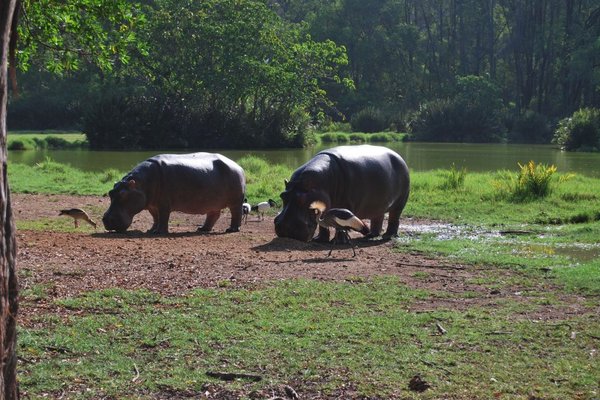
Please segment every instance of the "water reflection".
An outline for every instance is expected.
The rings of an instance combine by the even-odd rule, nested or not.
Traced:
[[[411,170],[418,171],[450,168],[453,164],[458,168],[465,167],[469,171],[492,171],[500,169],[516,170],[518,162],[523,163],[533,160],[538,163],[555,164],[560,172],[572,172],[589,176],[600,177],[600,153],[583,153],[563,152],[550,145],[467,144],[439,143],[391,143],[385,145],[396,151],[404,157]],[[99,151],[77,150],[32,150],[30,151],[9,151],[8,160],[12,163],[21,163],[32,165],[49,157],[58,162],[70,164],[77,168],[90,171],[99,171],[111,168],[126,171],[147,158],[163,152],[157,151]],[[254,155],[265,159],[272,163],[282,164],[295,168],[312,158],[317,152],[333,146],[327,145],[301,149],[251,150],[208,150],[215,152],[219,152],[235,160],[239,159],[247,155]],[[164,152],[181,153],[190,151],[169,151]]]

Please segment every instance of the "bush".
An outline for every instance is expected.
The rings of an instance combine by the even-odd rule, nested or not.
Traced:
[[[350,141],[352,142],[363,143],[368,142],[369,138],[369,137],[366,133],[354,132],[348,135]]]
[[[458,190],[463,188],[467,172],[467,169],[463,167],[459,171],[453,163],[451,169],[448,171],[443,171],[442,175],[444,179],[440,187],[445,190]]]
[[[300,110],[270,110],[258,116],[244,109],[227,111],[209,108],[199,105],[192,107],[187,104],[168,98],[149,96],[129,96],[102,99],[87,111],[83,120],[85,132],[91,148],[98,149],[116,148],[127,149],[142,148],[146,149],[183,148],[190,147],[201,148],[256,148],[301,147],[311,139],[308,129],[309,115]]]
[[[367,133],[380,132],[386,129],[387,127],[386,119],[380,111],[373,107],[368,107],[354,114],[351,119],[350,124],[353,132],[365,132]]]
[[[600,151],[600,110],[592,108],[585,108],[577,111],[570,117],[560,121],[552,141],[560,145],[563,149],[571,151],[578,150],[583,150]]]
[[[24,142],[20,140],[13,140],[7,145],[7,149],[10,150],[26,150],[27,148]]]
[[[509,139],[511,142],[522,143],[541,143],[545,144],[550,143],[552,136],[552,130],[546,117],[532,110],[527,110],[524,114],[516,118],[512,122],[512,129],[510,130]]]
[[[542,198],[546,197],[551,191],[551,181],[553,176],[557,170],[556,166],[552,165],[548,166],[540,163],[536,165],[534,161],[530,161],[525,165],[518,164],[520,171],[516,176],[508,172],[504,174],[503,181],[495,183],[497,187],[503,193],[507,194],[510,201],[520,202]]]
[[[497,142],[503,140],[505,128],[502,123],[503,107],[499,91],[494,84],[481,77],[467,76],[458,79],[456,94],[450,99],[440,99],[424,103],[409,119],[408,126],[413,139],[424,141],[459,142]]]

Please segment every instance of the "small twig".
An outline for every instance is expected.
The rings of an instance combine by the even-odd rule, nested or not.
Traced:
[[[131,380],[132,383],[136,382],[139,378],[140,377],[140,373],[138,368],[136,364],[134,362],[134,368],[136,373],[135,377]]]
[[[448,375],[452,375],[452,373],[451,371],[432,362],[421,359],[419,359],[421,362],[428,366],[439,369],[444,372]]]
[[[447,333],[447,331],[440,323],[436,323],[436,327],[438,331],[441,335],[443,335]]]
[[[261,381],[262,377],[258,375],[249,374],[241,373],[231,373],[219,372],[207,371],[206,374],[207,376],[227,381],[232,381],[236,379],[245,379],[257,382]]]

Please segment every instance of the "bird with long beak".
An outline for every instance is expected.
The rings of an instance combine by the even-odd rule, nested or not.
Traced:
[[[353,257],[356,257],[355,247],[351,241],[347,230],[353,230],[361,233],[364,235],[368,235],[370,231],[366,225],[348,209],[340,208],[334,208],[326,209],[326,204],[321,201],[315,201],[310,204],[309,208],[314,211],[319,225],[326,228],[336,228],[336,235],[332,242],[332,247],[328,254],[328,258],[331,254],[333,249],[333,245],[335,245],[338,237],[337,232],[341,232],[351,245],[353,252]]]
[[[96,229],[97,224],[94,222],[84,210],[77,208],[73,208],[67,209],[60,210],[59,216],[64,215],[72,217],[74,221],[75,228],[79,227],[78,222],[80,219],[88,223]]]

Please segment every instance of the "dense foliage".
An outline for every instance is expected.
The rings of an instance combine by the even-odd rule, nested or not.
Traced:
[[[572,116],[564,119],[560,121],[554,137],[553,141],[567,150],[591,150],[600,151],[600,109],[595,109],[585,108],[575,112]]]
[[[110,38],[115,42],[113,56],[98,57],[105,74],[79,64],[76,51],[59,51],[59,64],[44,51],[43,63],[60,72],[79,68],[50,89],[33,68],[21,78],[24,95],[19,102],[13,101],[15,112],[8,125],[17,128],[32,128],[37,121],[56,126],[57,122],[41,113],[60,118],[70,128],[80,124],[81,115],[86,115],[85,124],[94,146],[196,146],[221,147],[302,145],[306,128],[312,124],[327,130],[326,123],[351,122],[356,131],[411,128],[415,139],[443,141],[499,141],[549,143],[555,123],[583,107],[600,108],[600,4],[595,0],[566,1],[548,0],[471,0],[438,2],[401,0],[337,0],[323,3],[313,0],[226,0],[195,1],[153,0],[128,8],[110,6],[108,23],[120,26],[107,37],[97,35],[97,49]],[[111,124],[102,125],[102,116],[94,115],[95,109],[108,107],[115,101],[138,105],[117,132]],[[24,62],[30,65],[29,49],[78,48],[67,28],[54,46],[37,46],[38,39],[23,41]],[[83,12],[72,24],[81,25],[94,37],[94,19],[87,21]],[[36,9],[49,2],[24,4],[29,19],[34,19]],[[119,23],[122,15],[133,15],[133,22]],[[39,26],[45,28],[62,24],[56,19]],[[63,115],[56,108],[63,103],[70,113]],[[120,56],[127,49],[132,56]],[[82,4],[93,0],[76,0]]]

